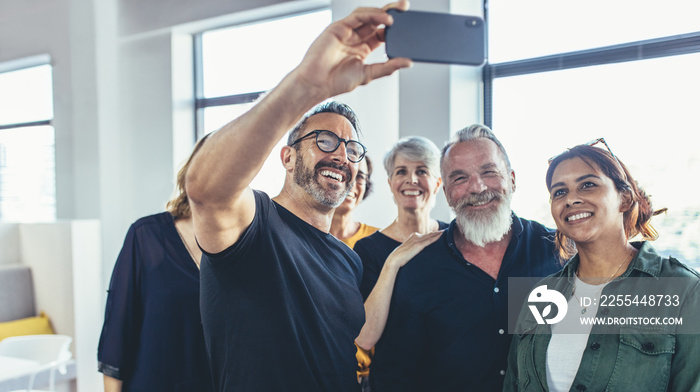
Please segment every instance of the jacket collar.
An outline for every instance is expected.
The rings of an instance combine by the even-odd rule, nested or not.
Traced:
[[[636,255],[630,263],[627,269],[618,279],[623,279],[629,276],[639,277],[640,276],[649,276],[659,278],[661,271],[661,262],[662,258],[651,245],[648,241],[640,241],[631,243],[638,251]],[[567,262],[562,271],[562,275],[572,279],[579,265],[579,255],[577,254]]]
[[[659,279],[661,272],[662,258],[647,241],[631,243],[638,251],[625,272],[613,281],[618,281],[630,277],[652,277]],[[551,278],[546,278],[538,284],[546,283],[551,288],[564,294],[567,301],[571,298],[574,278],[574,276],[579,264],[579,254],[570,259],[560,272],[556,273]],[[529,312],[525,312],[524,318],[520,320],[516,329],[516,333],[523,335],[537,330],[540,334],[546,331],[552,331],[550,325],[538,325],[533,315]],[[569,279],[564,280],[560,277],[566,277]]]

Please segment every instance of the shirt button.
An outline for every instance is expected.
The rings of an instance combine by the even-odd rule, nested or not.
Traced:
[[[586,391],[587,388],[583,385],[580,384],[576,386],[576,390],[582,392]]]
[[[500,370],[500,373],[503,377],[506,373],[506,371],[504,370]]]
[[[498,333],[502,335],[503,334],[506,332],[502,329],[500,329],[499,328]]]
[[[643,344],[643,347],[645,351],[653,351],[655,347],[654,343],[650,342],[647,342]]]
[[[497,293],[501,290],[497,287],[495,287],[494,290],[495,293]]]
[[[607,308],[605,308],[601,310],[601,312],[603,315],[607,315],[609,313],[609,309]]]
[[[600,348],[600,344],[597,342],[595,342],[591,344],[590,348],[593,350],[598,350]]]

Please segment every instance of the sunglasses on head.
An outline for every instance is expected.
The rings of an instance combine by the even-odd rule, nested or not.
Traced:
[[[617,157],[612,151],[607,143],[604,138],[598,138],[582,144],[588,146],[594,146],[598,144],[602,143],[613,158],[617,164],[620,170],[624,177],[625,181],[627,181],[626,174],[620,162]],[[567,149],[567,150],[548,159],[548,164],[550,164],[557,158],[571,149]]]

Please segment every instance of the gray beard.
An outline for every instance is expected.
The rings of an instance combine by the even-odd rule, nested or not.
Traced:
[[[462,232],[465,239],[479,247],[483,247],[487,244],[499,241],[510,231],[512,224],[512,217],[510,205],[511,197],[511,193],[504,195],[490,191],[486,191],[474,197],[465,198],[459,201],[453,209],[456,214],[456,222]],[[498,201],[498,206],[494,209],[479,211],[468,211],[466,204],[471,202],[475,199],[483,199],[485,196],[489,198],[495,196]]]
[[[336,208],[343,202],[351,190],[351,186],[347,183],[344,191],[340,185],[331,185],[331,189],[325,190],[318,181],[316,177],[316,168],[310,169],[303,164],[302,159],[297,159],[295,164],[294,177],[295,183],[304,189],[308,193],[314,197],[320,203],[331,208]],[[346,173],[346,178],[350,177],[349,173]],[[316,166],[322,165],[320,161]]]

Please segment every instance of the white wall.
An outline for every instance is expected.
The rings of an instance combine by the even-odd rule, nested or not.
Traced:
[[[16,264],[20,262],[19,233],[19,228],[17,224],[4,223],[0,223],[0,250],[0,265],[12,264]]]
[[[97,371],[96,351],[102,324],[104,303],[99,293],[102,287],[101,280],[102,270],[100,240],[100,223],[96,220],[76,220],[51,223],[0,224],[0,253],[3,257],[0,264],[22,264],[31,267],[37,313],[42,311],[47,314],[56,333],[73,337],[72,351],[76,362],[77,382],[78,392],[92,392],[101,390],[102,378]]]

